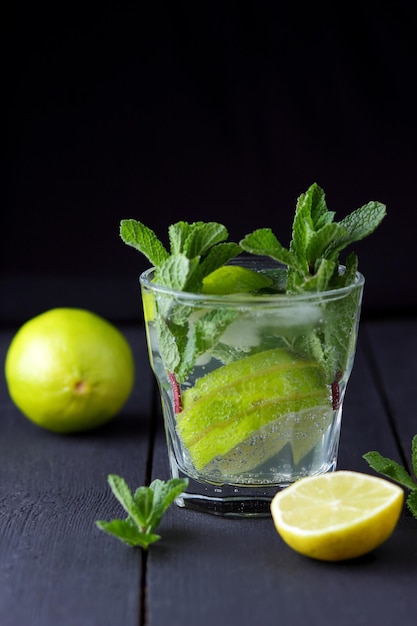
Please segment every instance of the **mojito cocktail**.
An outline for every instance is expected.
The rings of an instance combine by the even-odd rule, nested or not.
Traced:
[[[342,249],[372,233],[386,215],[384,204],[371,201],[336,223],[335,212],[327,210],[324,191],[314,183],[297,201],[289,248],[283,246],[270,228],[260,228],[248,234],[238,243],[229,242],[227,227],[216,222],[176,222],[168,228],[169,247],[165,246],[152,229],[134,219],[122,220],[120,233],[123,241],[145,255],[152,266],[140,276],[150,362],[160,389],[172,477],[189,478],[188,490],[177,499],[178,504],[221,515],[244,516],[270,515],[270,501],[277,491],[302,477],[334,470],[336,466],[343,402],[354,359],[364,280],[358,269],[357,256],[351,252],[342,265],[339,258]]]
[[[223,295],[192,294],[171,291],[152,282],[153,270],[145,272],[141,278],[150,361],[160,387],[172,475],[191,477],[189,493],[184,496],[185,504],[199,508],[207,506],[214,512],[261,511],[267,507],[271,494],[304,476],[333,470],[336,465],[343,400],[354,357],[364,277],[358,274],[353,284],[340,290],[289,297],[282,292],[286,270],[267,259],[250,258],[236,262],[268,279],[268,285],[254,292]],[[184,376],[175,376],[167,370],[165,353],[174,349],[172,345],[163,346],[169,329],[173,329],[185,340],[207,345]]]

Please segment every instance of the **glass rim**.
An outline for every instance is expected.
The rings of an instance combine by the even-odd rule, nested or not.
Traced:
[[[270,304],[278,304],[283,305],[296,302],[298,303],[321,300],[335,300],[343,297],[355,289],[362,288],[365,282],[365,276],[360,272],[356,271],[355,281],[347,286],[323,291],[314,291],[295,294],[280,293],[272,294],[254,294],[246,293],[224,294],[223,295],[198,293],[178,290],[154,283],[150,279],[151,274],[155,271],[155,267],[149,267],[140,274],[139,279],[141,286],[163,295],[190,302],[200,303],[230,305],[236,304],[241,305],[255,305],[264,306]],[[339,271],[345,269],[345,265],[339,265]],[[280,267],[284,268],[287,266],[282,265]]]

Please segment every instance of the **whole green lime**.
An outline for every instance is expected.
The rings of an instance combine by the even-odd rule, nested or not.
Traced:
[[[5,362],[5,376],[11,398],[24,415],[36,424],[48,430],[59,433],[67,433],[90,430],[108,421],[118,413],[129,397],[134,383],[134,362],[130,345],[122,333],[112,324],[98,315],[87,310],[72,308],[55,308],[30,319],[17,331],[8,349]]]

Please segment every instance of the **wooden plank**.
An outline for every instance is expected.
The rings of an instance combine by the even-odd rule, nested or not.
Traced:
[[[378,383],[370,366],[364,349],[366,342],[366,325],[363,324],[359,334],[358,347],[352,372],[347,388],[343,410],[341,438],[339,452],[338,469],[351,469],[357,471],[367,472],[370,468],[362,456],[368,451],[383,448],[390,454],[398,456],[398,448],[390,428],[389,416],[379,390]]]
[[[168,511],[159,529],[163,539],[149,550],[147,577],[147,612],[152,618],[152,626],[210,626],[214,623],[273,626],[278,623],[297,626],[307,620],[313,626],[365,624],[389,626],[396,622],[411,626],[415,619],[415,585],[417,538],[414,520],[403,514],[399,530],[382,546],[371,554],[352,562],[329,564],[307,559],[288,548],[276,533],[271,519],[224,519],[172,506]],[[375,446],[383,446],[395,453],[396,445],[389,428],[384,406],[362,350],[358,349],[357,359],[347,393],[340,451],[340,466],[361,471],[369,471],[361,455]],[[154,477],[166,478],[168,474],[166,446],[160,429],[154,453]]]
[[[368,355],[369,360],[379,387],[379,391],[391,420],[392,424],[401,446],[402,458],[410,461],[411,456],[411,439],[417,432],[417,397],[416,393],[417,381],[417,317],[399,319],[394,322],[381,320],[368,323],[366,327]],[[385,455],[384,450],[379,451]]]
[[[0,439],[0,625],[5,626],[53,626],[115,626],[137,626],[141,609],[140,585],[143,553],[131,549],[98,530],[94,520],[126,516],[111,493],[106,481],[108,473],[119,473],[133,485],[145,482],[148,451],[151,383],[143,329],[133,329],[125,333],[134,350],[137,372],[137,381],[133,394],[119,416],[107,425],[88,434],[69,436],[54,435],[33,425],[20,414],[9,399],[3,377],[0,382],[1,404]],[[2,363],[12,334],[1,332],[0,349]]]

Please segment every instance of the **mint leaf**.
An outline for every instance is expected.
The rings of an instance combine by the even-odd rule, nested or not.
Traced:
[[[238,244],[230,242],[218,243],[215,247],[210,249],[202,260],[200,266],[203,278],[222,266],[240,254],[241,254],[242,250]]]
[[[269,256],[275,260],[282,263],[287,266],[298,270],[302,269],[301,265],[296,257],[280,243],[270,228],[262,228],[254,231],[243,238],[240,242],[240,246],[246,251],[252,254],[264,256]]]
[[[409,510],[413,516],[417,519],[417,489],[413,489],[408,495],[406,500],[406,504]]]
[[[191,258],[198,256],[202,257],[215,245],[225,241],[228,237],[228,231],[223,225],[213,222],[203,223],[205,222],[197,222],[191,226],[190,232],[185,242],[184,248],[184,252]]]
[[[175,254],[182,253],[191,259],[198,256],[202,256],[208,252],[210,248],[228,239],[228,232],[225,226],[215,222],[201,222],[189,223],[182,221],[170,226],[168,230],[171,250],[171,254]]]
[[[153,542],[158,541],[161,537],[153,532],[159,525],[163,515],[174,499],[184,491],[188,484],[188,479],[173,478],[165,482],[158,479],[154,480],[149,487],[144,486],[138,488],[133,496],[124,479],[117,475],[112,474],[108,476],[108,482],[114,495],[129,515],[126,519],[116,519],[108,522],[102,520],[96,521],[96,526],[101,530],[117,538],[128,545],[133,547],[138,546],[146,550]]]
[[[297,258],[302,268],[303,273],[307,274],[309,269],[307,255],[307,249],[311,236],[314,231],[314,225],[312,215],[313,198],[317,195],[317,186],[313,184],[305,194],[303,194],[298,198],[292,228],[292,239],[290,243],[290,250]]]
[[[177,369],[177,373],[178,381],[181,382],[185,380],[188,374],[192,369],[196,360],[206,352],[210,348],[216,345],[219,339],[229,324],[235,320],[237,312],[233,310],[227,310],[213,309],[198,319],[192,327],[182,354],[181,360]]]
[[[160,540],[160,535],[149,533],[143,533],[129,518],[125,520],[116,519],[109,522],[101,521],[97,521],[96,524],[98,528],[115,537],[132,547],[140,546],[146,550],[150,544]]]
[[[308,275],[298,284],[305,291],[323,292],[323,291],[327,290],[331,279],[337,269],[335,262],[324,258],[321,258],[315,273],[310,276]]]
[[[362,456],[369,464],[372,469],[385,476],[394,480],[405,487],[412,490],[417,487],[409,473],[400,464],[395,461],[381,455],[379,452],[371,451]]]
[[[335,212],[328,210],[325,198],[324,190],[315,183],[312,184],[308,192],[311,199],[311,217],[315,230],[320,230],[332,222],[335,216]]]
[[[348,234],[347,229],[340,224],[332,222],[327,224],[318,230],[311,233],[306,248],[306,257],[309,263],[310,262],[315,259],[315,263],[322,260],[322,257],[325,257],[325,253],[334,240],[340,239]]]
[[[189,234],[190,230],[190,224],[187,222],[181,221],[176,223],[169,226],[168,231],[169,238],[170,244],[170,249],[171,255],[182,253],[184,251],[185,243]]]
[[[144,523],[141,512],[136,506],[128,486],[124,480],[124,479],[117,475],[112,474],[108,476],[108,482],[114,495],[126,511],[133,519],[137,524],[141,525]]]
[[[371,234],[378,226],[386,214],[386,208],[384,204],[372,201],[353,212],[341,220],[340,224],[344,226],[350,234],[349,239],[349,244],[360,240]]]
[[[149,521],[152,515],[152,511],[154,506],[154,495],[153,490],[145,486],[143,486],[136,489],[133,497],[136,507],[141,511],[142,521],[141,527],[147,528],[150,524]]]
[[[162,262],[162,263],[155,271],[155,283],[168,287],[177,291],[186,291],[186,289],[198,267],[198,258],[190,259],[182,253],[177,253],[177,254],[170,256]]]
[[[134,248],[146,256],[153,266],[159,266],[162,262],[168,258],[169,254],[161,242],[153,231],[142,223],[133,219],[121,220],[120,229],[120,235],[124,243]]]
[[[166,482],[156,478],[151,484],[150,487],[153,493],[153,504],[150,520],[151,528],[156,528],[159,524],[163,515],[176,498],[183,492],[189,482],[183,480],[185,479],[173,478]]]
[[[409,494],[406,501],[407,506],[412,515],[417,519],[417,483],[409,473],[399,463],[381,455],[379,452],[371,451],[362,456],[367,461],[371,468],[386,477],[392,479],[406,488],[410,490]],[[417,469],[417,434],[412,437],[412,465],[414,473],[417,477],[416,467]]]
[[[338,224],[346,229],[346,234],[335,238],[334,242],[331,243],[328,248],[328,254],[333,254],[338,253],[349,245],[364,238],[372,233],[382,221],[386,214],[386,206],[378,202],[370,202],[347,216]]]
[[[188,332],[188,325],[179,325],[171,324],[169,328],[164,317],[160,315],[158,315],[155,320],[155,329],[159,338],[161,357],[168,372],[176,372],[181,360],[186,343],[186,339]]]

